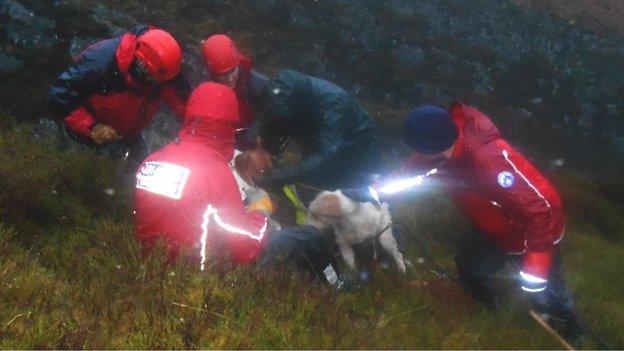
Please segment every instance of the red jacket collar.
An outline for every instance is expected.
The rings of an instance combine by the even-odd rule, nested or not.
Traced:
[[[451,103],[449,110],[451,118],[457,127],[458,131],[458,138],[455,144],[455,149],[452,158],[454,160],[458,160],[464,157],[480,146],[494,140],[501,138],[501,134],[497,127],[493,124],[489,117],[475,108],[458,101]]]
[[[464,113],[464,104],[458,101],[454,101],[450,106],[449,111],[451,118],[455,124],[458,130],[458,136],[457,140],[454,145],[454,150],[450,160],[456,161],[463,157],[465,149],[464,140],[464,127],[466,120]]]
[[[143,26],[143,27],[139,27],[132,31],[126,33],[121,36],[119,45],[116,51],[116,57],[118,68],[124,78],[126,83],[130,86],[131,89],[139,91],[149,91],[154,87],[139,84],[134,81],[129,73],[129,69],[135,58],[134,54],[136,41],[139,36],[155,27]]]

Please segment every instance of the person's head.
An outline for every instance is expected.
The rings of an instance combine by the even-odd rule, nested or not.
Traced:
[[[142,84],[156,84],[165,82],[172,79],[179,73],[181,64],[182,55],[180,47],[176,40],[167,32],[159,29],[149,29],[138,37],[135,44],[134,53],[134,58],[129,71],[132,78],[136,82]]]
[[[437,165],[451,158],[454,149],[454,145],[458,137],[458,131],[456,126],[446,111],[438,107],[430,105],[425,105],[409,112],[404,121],[402,131],[402,140],[406,144],[413,150],[415,155],[422,160],[431,164]]]
[[[240,73],[239,71],[240,55],[234,42],[228,36],[220,34],[216,34],[206,39],[203,44],[203,52],[205,65],[214,81],[228,86],[233,89],[238,81]]]
[[[189,98],[187,103],[184,122],[182,127],[181,134],[198,138],[224,155],[228,160],[233,156],[234,138],[236,127],[240,120],[236,95],[232,89],[224,85],[212,82],[207,82],[199,85],[193,92]]]
[[[234,161],[235,167],[240,176],[249,184],[253,184],[253,179],[256,177],[262,176],[264,172],[272,168],[273,166],[273,159],[270,153],[260,147],[252,150],[248,150],[237,156]]]

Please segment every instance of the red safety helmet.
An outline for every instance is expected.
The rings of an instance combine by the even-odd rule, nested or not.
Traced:
[[[178,43],[168,32],[158,29],[151,29],[138,37],[136,41],[135,53],[135,57],[141,60],[145,65],[154,79],[159,82],[163,82],[172,79],[179,73],[181,63],[182,55],[180,47]]]
[[[238,49],[237,49],[235,44],[227,35],[217,34],[206,39],[203,45],[203,51],[205,63],[207,68],[211,74],[220,75],[232,70],[239,65],[240,61]]]

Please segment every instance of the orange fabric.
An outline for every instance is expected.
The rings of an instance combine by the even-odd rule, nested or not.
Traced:
[[[263,213],[269,214],[273,214],[274,213],[276,209],[274,204],[272,200],[271,200],[269,196],[266,196],[248,205],[247,209],[249,210],[247,211],[259,211]]]

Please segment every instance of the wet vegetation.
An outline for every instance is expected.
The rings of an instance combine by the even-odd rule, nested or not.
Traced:
[[[196,265],[184,262],[171,266],[164,265],[160,252],[143,258],[133,235],[131,210],[128,206],[128,185],[124,183],[121,170],[109,160],[78,150],[59,151],[57,145],[45,143],[32,144],[29,127],[23,125],[0,132],[0,175],[4,183],[0,195],[0,257],[0,312],[0,348],[420,348],[555,348],[560,347],[529,318],[516,292],[510,291],[510,306],[493,314],[467,297],[458,285],[435,274],[429,262],[420,263],[424,254],[432,255],[437,262],[452,271],[452,239],[465,225],[448,201],[438,193],[416,196],[398,208],[396,219],[410,227],[417,238],[405,236],[406,257],[416,265],[405,277],[377,267],[372,285],[356,293],[336,293],[301,277],[247,269],[198,273]],[[567,199],[586,206],[572,207],[570,228],[564,244],[566,275],[585,320],[614,345],[623,345],[624,303],[618,278],[623,274],[621,262],[621,209],[590,185],[563,175],[558,181]],[[513,272],[505,272],[500,279],[510,281]],[[589,341],[584,347],[596,347]]]
[[[551,176],[564,197],[570,223],[563,244],[565,275],[583,318],[613,346],[624,347],[624,265],[624,185],[621,179],[624,127],[624,83],[616,73],[624,71],[624,50],[620,36],[599,36],[568,23],[556,22],[537,12],[529,12],[509,1],[452,0],[432,1],[178,1],[158,0],[150,2],[106,0],[24,1],[0,0],[0,167],[0,348],[555,348],[560,347],[530,319],[515,291],[510,291],[510,306],[494,314],[469,299],[456,284],[433,273],[429,262],[419,263],[426,254],[452,272],[452,241],[465,225],[450,203],[440,192],[418,195],[397,207],[397,220],[408,225],[413,235],[404,237],[407,258],[416,266],[404,277],[377,267],[372,285],[354,294],[338,294],[300,277],[243,269],[199,274],[189,262],[165,266],[159,254],[143,258],[133,237],[130,178],[121,165],[83,150],[61,149],[54,141],[34,142],[31,123],[45,114],[44,102],[47,86],[80,50],[99,38],[117,35],[134,24],[148,22],[171,30],[185,47],[185,72],[195,84],[204,76],[198,49],[200,40],[213,32],[229,32],[255,60],[260,71],[272,74],[281,68],[295,68],[337,82],[358,97],[384,126],[389,161],[398,162],[405,152],[395,139],[397,125],[406,108],[425,102],[445,104],[456,98],[479,106],[491,114],[506,135]],[[163,142],[175,126],[164,112],[148,132],[153,146]],[[512,272],[503,272],[501,280],[510,280]],[[584,349],[597,346],[588,340]]]

